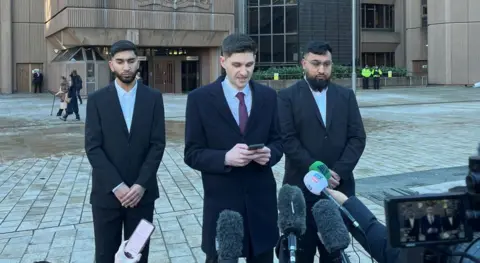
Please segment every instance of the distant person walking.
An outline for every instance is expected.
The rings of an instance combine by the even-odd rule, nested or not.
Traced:
[[[80,119],[79,113],[78,102],[77,98],[79,97],[78,94],[77,86],[78,80],[79,77],[77,77],[76,70],[73,70],[71,75],[70,76],[71,78],[70,85],[67,96],[69,101],[67,107],[66,114],[65,114],[61,117],[60,118],[61,120],[66,121],[69,115],[73,114],[74,113],[76,117],[76,120],[79,121]]]
[[[57,114],[58,117],[61,117],[64,110],[66,110],[68,104],[67,102],[68,98],[67,94],[68,96],[69,83],[65,76],[62,76],[61,78],[61,82],[59,91],[54,95],[59,98],[61,103],[58,111]]]

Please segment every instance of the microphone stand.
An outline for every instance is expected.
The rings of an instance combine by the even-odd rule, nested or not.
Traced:
[[[290,253],[289,254],[290,257],[289,260],[290,263],[295,263],[296,261],[297,240],[297,238],[294,233],[290,233],[288,236],[288,249]]]

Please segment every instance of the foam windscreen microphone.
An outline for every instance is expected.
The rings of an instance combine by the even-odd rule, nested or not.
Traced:
[[[302,192],[299,187],[286,184],[279,190],[278,199],[278,208],[279,212],[278,221],[278,227],[282,233],[287,234],[293,233],[297,235],[304,235],[306,228],[306,206],[304,197]]]
[[[218,259],[218,263],[236,263],[241,256],[242,258],[243,242],[244,234],[243,217],[237,212],[229,210],[223,210],[220,214],[217,221],[216,234],[217,251]]]
[[[349,247],[350,242],[350,238],[348,230],[344,223],[337,206],[331,201],[327,199],[321,199],[315,203],[312,209],[312,213],[317,226],[317,230],[326,249],[329,253],[341,251]]]
[[[315,161],[311,166],[310,164],[309,171],[316,171],[324,175],[324,176],[327,180],[331,178],[332,175],[331,174],[330,170],[323,162],[319,161]]]
[[[302,192],[299,187],[286,184],[280,189],[278,196],[278,204],[277,206],[279,211],[278,220],[278,226],[284,237],[287,237],[287,241],[289,254],[289,263],[295,263],[296,261],[297,241],[298,237],[304,234],[306,230],[306,203]],[[282,251],[278,252],[282,254]]]

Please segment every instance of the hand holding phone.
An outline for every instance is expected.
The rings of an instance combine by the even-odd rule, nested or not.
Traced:
[[[151,223],[144,219],[142,219],[137,226],[135,230],[129,239],[125,246],[124,250],[124,254],[130,259],[135,259],[141,252],[150,238],[153,233],[155,226]]]
[[[253,144],[248,146],[248,150],[258,150],[264,148],[265,145],[263,143],[261,144]]]

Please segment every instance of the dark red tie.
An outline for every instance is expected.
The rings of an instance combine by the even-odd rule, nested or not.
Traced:
[[[242,92],[238,92],[236,96],[239,100],[239,125],[241,133],[243,134],[245,130],[248,118],[248,113],[247,108],[245,102],[245,98],[244,100],[245,94]]]

